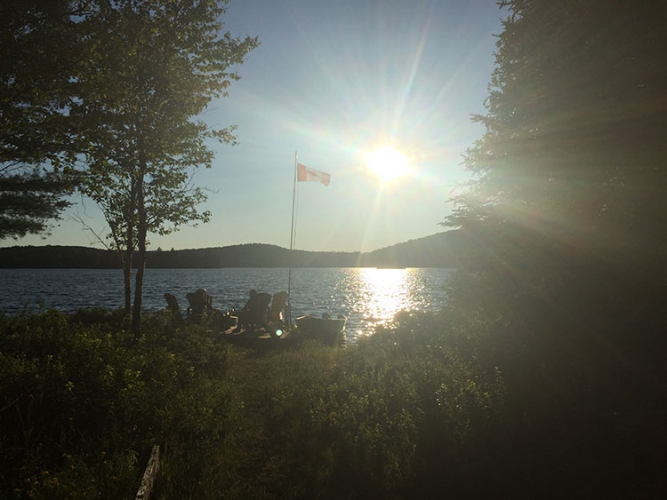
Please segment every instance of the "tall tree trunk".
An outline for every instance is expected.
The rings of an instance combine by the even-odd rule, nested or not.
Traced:
[[[124,314],[129,317],[131,313],[131,298],[132,293],[131,282],[132,258],[132,250],[131,246],[127,246],[127,248],[121,252],[122,254],[122,263],[124,279]]]
[[[124,312],[126,316],[130,316],[132,309],[132,288],[131,284],[134,242],[134,227],[133,222],[139,184],[139,179],[133,179],[130,191],[130,199],[129,206],[125,215],[126,226],[125,243],[125,250],[121,250],[123,254],[124,292]]]
[[[144,203],[144,179],[146,171],[146,162],[144,154],[140,153],[139,164],[140,162],[140,171],[137,183],[137,210],[138,216],[137,239],[137,267],[135,286],[135,293],[132,318],[132,331],[134,335],[139,335],[140,331],[140,326],[142,303],[142,299],[143,283],[146,260],[147,219]]]

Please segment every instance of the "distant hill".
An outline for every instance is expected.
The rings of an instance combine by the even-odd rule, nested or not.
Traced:
[[[463,239],[458,231],[448,231],[383,248],[363,255],[363,262],[372,267],[456,267],[462,256],[464,251]]]
[[[462,254],[462,246],[459,234],[455,231],[449,231],[402,243],[367,253],[355,252],[315,252],[300,250],[294,251],[292,267],[454,267]],[[223,247],[185,250],[156,250],[148,252],[147,268],[211,268],[234,267],[288,267],[290,263],[290,250],[274,245],[253,243]],[[119,256],[114,251],[75,246],[48,246],[19,246],[0,248],[0,268],[120,268]]]

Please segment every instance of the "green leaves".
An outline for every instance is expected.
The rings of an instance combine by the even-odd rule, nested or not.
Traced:
[[[205,460],[221,445],[233,392],[224,379],[227,364],[226,347],[218,344],[202,329],[171,330],[167,318],[157,315],[146,319],[144,336],[136,341],[124,328],[121,316],[101,310],[90,310],[68,316],[51,310],[37,316],[0,316],[0,421],[2,425],[0,433],[0,492],[13,491],[31,498],[68,498],[74,496],[116,498],[131,498],[135,493],[145,458],[142,453],[156,443],[169,443],[169,458],[178,462],[181,453],[193,454],[192,460]],[[189,488],[192,477],[180,471],[171,476],[183,490]]]
[[[67,108],[73,96],[73,83],[70,79],[71,69],[82,55],[71,49],[77,37],[76,26],[72,18],[77,9],[77,3],[64,0],[48,2],[31,0],[23,2],[0,1],[0,239],[22,237],[29,233],[41,233],[49,228],[48,220],[57,218],[69,204],[64,198],[73,188],[72,179],[52,173],[72,163],[76,157],[68,137]]]
[[[62,197],[73,192],[79,180],[76,176],[58,175],[50,173],[44,174],[35,169],[31,172],[25,172],[18,174],[0,176],[0,240],[10,237],[16,239],[30,233],[42,233],[48,226],[48,221],[58,217],[62,211],[71,204]]]
[[[218,2],[204,1],[156,2],[138,1],[99,6],[99,13],[83,21],[90,31],[90,61],[79,75],[81,99],[71,113],[90,126],[79,134],[91,175],[86,186],[86,193],[102,205],[108,218],[132,225],[139,219],[137,197],[141,196],[148,223],[147,231],[165,234],[188,222],[206,221],[210,214],[197,212],[196,206],[206,199],[205,192],[190,183],[190,171],[202,167],[210,168],[213,157],[204,140],[209,137],[231,144],[236,142],[232,127],[209,132],[203,123],[193,120],[215,96],[219,96],[239,76],[228,69],[230,65],[241,63],[247,52],[257,45],[256,38],[234,39],[228,34],[220,34],[222,7]],[[122,206],[105,201],[120,194]],[[137,185],[141,185],[142,193],[132,190]]]
[[[472,118],[485,126],[485,133],[466,154],[465,165],[476,178],[468,192],[454,198],[458,205],[445,224],[469,230],[472,246],[487,246],[486,258],[479,252],[468,263],[473,269],[493,261],[511,266],[522,260],[547,269],[552,265],[534,259],[605,261],[653,277],[655,261],[665,263],[665,251],[661,241],[667,217],[664,193],[667,188],[667,171],[664,161],[667,147],[657,131],[667,128],[667,104],[658,89],[667,79],[667,67],[662,63],[667,45],[667,36],[655,13],[665,10],[660,1],[650,1],[635,9],[620,1],[611,2],[570,0],[558,5],[532,0],[502,1],[501,5],[510,11],[497,41],[496,68],[490,81],[486,115]],[[528,281],[541,279],[530,272],[520,272]],[[667,266],[661,265],[660,272],[667,276]]]
[[[141,308],[141,291],[148,233],[168,234],[185,224],[208,222],[210,212],[200,212],[197,207],[206,200],[206,191],[192,182],[193,172],[202,167],[210,169],[214,155],[205,142],[213,137],[223,143],[235,144],[234,127],[210,132],[198,118],[212,99],[224,95],[231,82],[240,78],[229,66],[241,63],[248,52],[259,43],[253,37],[233,38],[227,33],[221,35],[223,6],[222,2],[207,0],[123,0],[111,3],[99,0],[90,2],[90,11],[76,24],[81,34],[80,42],[87,56],[71,77],[77,82],[77,95],[69,110],[73,126],[72,136],[88,174],[82,191],[100,206],[109,224],[111,246],[121,252],[125,274],[125,308],[129,312],[131,290],[130,275],[134,250],[138,251],[134,309],[134,328],[138,328]]]

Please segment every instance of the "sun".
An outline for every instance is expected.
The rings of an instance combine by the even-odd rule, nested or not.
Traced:
[[[366,160],[368,169],[379,177],[381,181],[386,182],[408,174],[411,171],[407,157],[390,145],[385,145],[373,151],[366,156]]]

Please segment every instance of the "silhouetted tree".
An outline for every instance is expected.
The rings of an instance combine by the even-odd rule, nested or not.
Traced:
[[[32,172],[4,176],[0,175],[0,239],[12,238],[16,239],[30,233],[35,234],[43,232],[47,229],[49,220],[58,218],[61,211],[71,204],[62,197],[73,191],[73,183],[64,179],[58,178],[51,173],[40,174]]]
[[[486,115],[473,117],[485,126],[485,133],[468,152],[464,163],[474,177],[469,190],[456,198],[457,206],[444,224],[461,228],[470,250],[459,266],[460,272],[449,300],[489,323],[489,352],[504,353],[506,370],[516,369],[516,380],[530,380],[533,375],[551,370],[550,379],[566,384],[566,378],[582,393],[595,376],[600,387],[610,388],[609,374],[620,373],[618,354],[642,356],[636,364],[661,370],[654,355],[664,343],[667,260],[666,234],[667,218],[667,142],[663,137],[667,126],[667,31],[664,27],[667,5],[658,0],[629,3],[621,0],[511,0],[499,2],[509,12],[497,41],[496,66],[490,83]],[[594,374],[586,371],[596,366],[600,369]],[[603,394],[592,389],[588,394]]]
[[[131,287],[130,283],[133,255],[137,250],[132,329],[138,331],[142,300],[142,287],[146,257],[147,234],[167,234],[183,224],[209,221],[209,212],[199,212],[196,207],[206,198],[203,190],[192,183],[191,174],[195,168],[212,166],[213,153],[205,142],[209,137],[233,145],[236,140],[232,128],[211,131],[203,122],[195,120],[214,97],[225,97],[230,83],[240,77],[229,67],[241,63],[248,52],[258,44],[256,37],[235,38],[222,31],[223,2],[216,0],[123,0],[111,3],[91,0],[91,15],[82,23],[87,33],[85,50],[89,57],[76,76],[79,90],[79,101],[73,104],[70,115],[77,121],[77,141],[87,164],[85,193],[99,204],[108,222],[112,243],[124,256],[126,312],[130,309]]]
[[[667,84],[667,30],[663,29],[667,6],[658,0],[630,4],[620,0],[566,0],[558,3],[539,0],[500,1],[510,11],[497,42],[496,66],[489,89],[486,115],[473,117],[487,128],[482,138],[469,150],[464,164],[476,176],[471,189],[456,199],[457,207],[445,224],[462,227],[478,250],[469,261],[470,270],[502,266],[526,285],[541,286],[547,280],[561,280],[563,271],[576,261],[585,266],[607,264],[628,276],[667,276],[667,253],[664,244],[667,221],[667,141],[663,140],[667,124],[667,103],[664,90]]]
[[[47,229],[49,219],[56,218],[70,204],[62,198],[73,190],[73,183],[64,176],[54,173],[52,166],[74,161],[75,153],[67,136],[67,123],[66,110],[74,95],[74,83],[70,78],[72,69],[83,55],[75,49],[79,34],[74,17],[85,12],[85,2],[66,0],[28,0],[19,2],[0,0],[0,239],[22,237],[29,233],[40,233]]]

